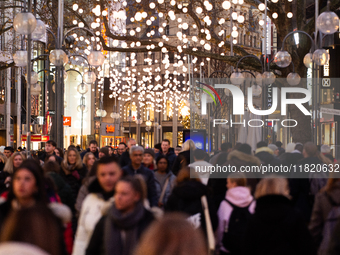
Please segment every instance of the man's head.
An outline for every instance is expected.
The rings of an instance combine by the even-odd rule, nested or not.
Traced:
[[[261,141],[257,143],[256,147],[258,148],[267,147],[268,145],[266,142],[262,141]]]
[[[232,144],[229,142],[225,142],[227,143],[222,143],[221,146],[221,151],[224,152],[230,152],[232,149]]]
[[[303,152],[302,152],[304,157],[306,158],[309,157],[314,157],[316,156],[318,152],[317,147],[314,143],[310,142],[308,142],[304,144],[303,148]]]
[[[94,153],[98,152],[97,151],[98,144],[96,140],[91,140],[89,144],[89,148],[90,152]]]
[[[4,153],[7,158],[10,158],[13,153],[14,153],[14,149],[11,147],[9,146],[4,148]]]
[[[121,155],[125,152],[127,147],[125,143],[124,142],[120,142],[118,146],[118,154]]]
[[[53,154],[56,147],[56,142],[52,140],[48,140],[50,141],[47,141],[45,146],[45,150],[47,154]]]
[[[131,147],[136,146],[136,140],[134,139],[130,139],[128,142],[128,148],[131,149]]]
[[[163,153],[164,154],[168,153],[170,146],[170,141],[168,139],[164,139],[161,144],[161,148]]]
[[[97,171],[96,173],[98,181],[103,190],[108,193],[113,191],[118,180],[122,177],[123,173],[122,169],[121,168],[115,159],[111,157],[103,157],[97,161]]]
[[[300,143],[296,143],[294,150],[296,150],[300,151],[301,154],[303,150],[303,145]]]
[[[275,144],[278,148],[281,148],[283,144],[282,143],[281,141],[276,141]]]
[[[161,151],[161,143],[157,143],[154,147],[154,150],[155,154]]]
[[[278,156],[279,154],[279,148],[274,144],[269,144],[268,147],[273,151],[274,155]]]
[[[144,152],[144,148],[140,146],[134,146],[129,149],[129,152],[132,165],[141,165],[143,157]]]
[[[201,161],[205,160],[206,156],[207,158],[207,154],[204,150],[200,149],[196,149],[193,154],[194,154],[194,160],[197,161]]]

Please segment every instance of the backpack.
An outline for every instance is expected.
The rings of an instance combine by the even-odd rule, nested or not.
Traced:
[[[242,254],[245,247],[245,243],[244,243],[247,226],[251,215],[249,211],[249,207],[252,203],[245,207],[239,207],[235,205],[226,199],[224,200],[232,206],[233,210],[230,216],[228,226],[224,233],[222,241],[224,247],[232,254]]]
[[[340,217],[340,204],[335,203],[335,202],[326,192],[325,194],[329,201],[332,206],[332,208],[330,211],[324,224],[322,235],[323,235],[323,238],[319,248],[318,254],[326,254],[332,236],[337,222]]]

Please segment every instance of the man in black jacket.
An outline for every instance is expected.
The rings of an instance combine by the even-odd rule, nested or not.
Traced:
[[[170,141],[168,139],[164,139],[161,144],[161,147],[162,151],[157,153],[155,156],[155,158],[156,160],[158,156],[162,154],[167,157],[167,158],[169,162],[169,167],[168,165],[169,170],[172,170],[173,168],[174,163],[177,156],[176,155],[173,148],[170,148]]]
[[[51,140],[50,140],[46,142],[45,147],[45,151],[40,155],[39,159],[43,162],[45,162],[46,157],[51,155],[55,155],[56,158],[59,164],[61,163],[63,159],[55,154],[55,149],[57,145],[55,141]]]
[[[157,199],[157,195],[155,183],[155,179],[153,171],[150,170],[142,165],[142,162],[144,151],[143,147],[139,146],[132,146],[129,151],[131,160],[131,163],[123,168],[124,174],[127,175],[131,175],[140,174],[144,177],[147,187],[147,193],[149,202],[151,207],[153,206],[157,206],[158,202]]]
[[[87,152],[92,152],[97,159],[99,158],[98,144],[96,140],[91,140],[89,144],[89,148],[80,154],[82,159],[84,158],[84,157]]]
[[[134,139],[130,139],[128,142],[127,147],[128,145],[128,147],[124,153],[120,156],[120,163],[121,167],[124,167],[130,164],[131,162],[130,156],[129,154],[129,150],[130,150],[132,146],[136,146],[136,140]]]

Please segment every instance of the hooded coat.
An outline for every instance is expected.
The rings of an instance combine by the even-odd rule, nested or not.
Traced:
[[[79,218],[77,232],[76,232],[74,245],[72,255],[84,255],[89,242],[96,225],[105,212],[112,206],[114,200],[113,197],[113,192],[110,194],[105,193],[102,189],[97,179],[96,179],[88,186],[89,193],[86,197],[81,208],[80,216]]]
[[[229,189],[226,193],[225,198],[233,204],[239,207],[245,207],[249,206],[248,210],[250,213],[254,213],[255,207],[255,202],[250,192],[249,188],[239,186],[234,188]],[[216,234],[216,240],[217,250],[222,250],[223,252],[227,252],[226,248],[224,248],[222,242],[224,233],[229,224],[229,220],[233,210],[233,208],[226,200],[222,201],[218,210],[218,217],[219,221],[218,228]]]
[[[262,164],[273,166],[279,166],[281,163],[280,159],[275,156],[273,150],[268,147],[262,147],[255,150],[255,156],[259,158],[260,159]]]
[[[334,187],[331,191],[327,193],[325,192],[321,192],[316,195],[309,226],[309,229],[315,241],[318,245],[321,243],[322,239],[322,234],[325,221],[326,222],[328,215],[333,207],[328,196],[337,204],[340,205],[340,182],[337,182]]]
[[[212,225],[214,230],[216,230],[218,224],[217,211],[216,207],[209,191],[208,187],[200,182],[195,180],[189,180],[183,182],[179,184],[174,188],[172,193],[169,198],[165,207],[165,212],[181,212],[186,214],[189,216],[188,220],[192,223],[195,228],[201,227],[206,234],[206,226],[204,214],[201,202],[201,197],[206,196],[207,198],[210,216]]]
[[[176,176],[170,171],[166,174],[166,178],[170,178],[169,179],[166,189],[165,187],[165,191],[163,199],[161,202],[161,203],[166,204],[167,201],[175,185],[176,181]],[[155,171],[155,183],[157,195],[157,201],[159,201],[163,188],[162,184],[161,183],[157,177],[157,171]]]
[[[245,240],[247,245],[245,254],[260,255],[302,255],[316,255],[316,249],[312,238],[304,222],[302,217],[293,207],[290,200],[286,197],[281,195],[267,195],[257,199],[256,204],[255,212],[250,219],[247,230]]]

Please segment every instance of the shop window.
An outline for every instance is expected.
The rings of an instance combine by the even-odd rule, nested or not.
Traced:
[[[172,121],[173,117],[173,105],[171,101],[167,100],[166,103],[166,107],[164,108],[166,108],[163,117],[164,115],[163,120],[164,121]]]

